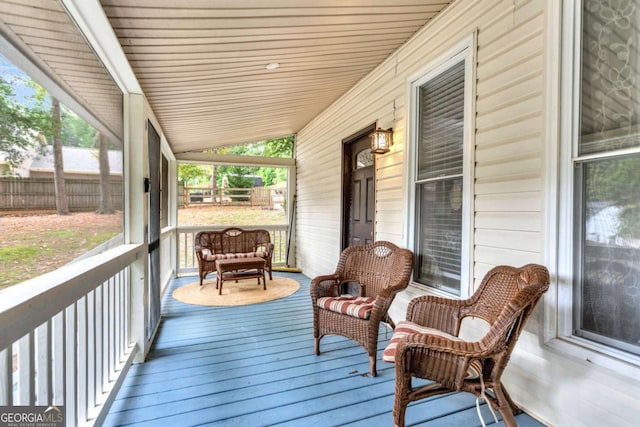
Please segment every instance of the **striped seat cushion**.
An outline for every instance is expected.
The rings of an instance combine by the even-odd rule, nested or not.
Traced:
[[[268,256],[268,251],[261,251],[241,253],[211,254],[208,250],[204,249],[202,252],[203,259],[207,261],[212,261],[226,259],[231,259],[248,258],[255,257],[264,258]]]
[[[318,307],[331,311],[340,313],[362,319],[369,319],[372,308],[373,309],[375,298],[367,297],[339,296],[341,297],[327,297],[319,298],[317,302]]]
[[[446,338],[457,341],[464,341],[460,338],[434,328],[424,327],[408,321],[400,321],[397,325],[389,343],[385,349],[382,358],[384,362],[395,363],[395,355],[398,344],[401,339],[407,335],[416,333],[433,335]],[[466,379],[474,379],[480,377],[482,370],[482,364],[480,360],[473,360],[468,369]]]

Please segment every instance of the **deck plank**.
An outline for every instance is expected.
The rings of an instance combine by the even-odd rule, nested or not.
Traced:
[[[174,300],[170,294],[177,287],[193,281],[193,277],[174,280],[163,300],[163,316],[156,340],[146,362],[131,368],[105,421],[104,426],[147,426],[169,425],[178,427],[195,425],[230,426],[392,426],[391,410],[393,405],[395,372],[392,365],[379,361],[377,378],[368,375],[368,359],[363,349],[352,341],[336,336],[326,336],[321,343],[321,356],[315,356],[309,293],[309,279],[300,274],[279,273],[301,282],[301,289],[287,298],[266,303],[240,307],[203,307],[184,304]],[[453,393],[412,403],[407,412],[407,425],[434,426],[480,426],[473,395],[462,393]],[[516,418],[523,427],[543,426],[525,413]],[[390,336],[387,330],[381,330],[379,357]],[[482,413],[487,424],[494,420],[485,406]]]

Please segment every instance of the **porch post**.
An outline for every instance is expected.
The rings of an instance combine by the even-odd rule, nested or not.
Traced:
[[[296,190],[296,185],[297,177],[296,179],[297,170],[295,165],[293,165],[288,167],[288,175],[287,182],[288,186],[287,191],[287,205],[290,213],[287,217],[288,223],[288,231],[290,234],[287,238],[290,245],[287,258],[285,262],[287,266],[292,266],[299,267],[296,262],[296,229],[295,225],[296,223],[297,207],[295,206],[297,203]]]
[[[124,94],[125,136],[125,189],[124,211],[125,225],[125,238],[127,243],[146,243],[148,211],[148,195],[144,190],[144,179],[147,175],[147,151],[144,108],[144,99],[142,94]],[[131,265],[129,282],[131,299],[130,304],[131,317],[130,328],[130,340],[138,347],[133,363],[139,363],[143,362],[150,346],[146,337],[148,321],[148,254],[146,246],[143,254]]]

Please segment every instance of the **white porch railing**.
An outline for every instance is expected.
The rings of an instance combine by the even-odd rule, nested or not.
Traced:
[[[199,231],[210,230],[221,230],[230,226],[201,226],[178,226],[177,231],[178,236],[177,257],[178,275],[192,273],[198,271],[197,260],[195,256],[193,244],[195,236]],[[251,229],[265,229],[269,231],[272,243],[274,243],[274,252],[272,260],[274,266],[286,264],[286,248],[288,236],[288,225],[252,225],[250,226],[239,226],[240,228]]]
[[[131,339],[131,296],[130,267],[136,258],[143,255],[143,245],[123,245],[85,260],[82,260],[4,291],[0,297],[0,406],[43,405],[64,406],[67,426],[90,425],[101,422],[130,364],[137,350]]]

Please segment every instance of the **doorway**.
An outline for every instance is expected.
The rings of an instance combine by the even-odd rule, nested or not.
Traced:
[[[342,250],[351,245],[357,245],[371,243],[374,239],[375,209],[375,158],[371,150],[371,144],[369,136],[375,129],[375,125],[372,125],[343,140],[343,199],[342,204],[343,208],[342,217]]]

